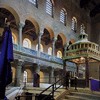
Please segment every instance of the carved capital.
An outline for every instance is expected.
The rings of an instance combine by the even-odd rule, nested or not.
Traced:
[[[18,27],[19,25],[19,29],[22,29],[24,27],[25,23],[21,23],[23,22],[19,23]]]

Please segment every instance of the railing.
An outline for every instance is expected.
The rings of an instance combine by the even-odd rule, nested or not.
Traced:
[[[13,44],[13,49],[17,51],[18,49],[18,45],[17,44]]]
[[[56,81],[60,79],[60,77],[40,77],[40,83],[43,84],[43,83],[48,84],[52,84],[56,82]],[[27,78],[26,81],[26,86],[33,86],[33,78]],[[12,84],[11,82],[7,87],[11,86],[12,87],[16,86],[17,78],[13,78],[12,80]],[[25,82],[23,81],[25,81],[24,78],[19,80],[22,80],[18,83],[20,83],[20,85],[24,85]]]
[[[42,52],[40,53],[40,57],[46,59],[50,61],[52,56]]]
[[[27,48],[23,47],[22,46],[21,51],[25,53],[33,56],[37,56],[37,51]]]
[[[40,93],[41,94],[36,95],[35,100],[54,100],[54,94],[56,90],[62,86],[65,79],[65,77],[64,77],[60,79],[47,88]],[[50,88],[51,90],[51,91],[48,95],[44,95],[45,92],[49,90]],[[59,83],[60,83],[59,86],[55,86]]]
[[[40,55],[40,57],[46,60],[55,62],[61,64],[63,64],[63,60],[60,58],[50,55],[47,54],[43,52],[41,52]],[[37,57],[37,51],[36,50],[28,49],[30,48],[21,47],[21,52],[31,55]],[[13,48],[15,51],[19,51],[19,45],[15,44],[13,44]]]
[[[58,63],[59,63],[63,64],[63,60],[62,59],[57,57],[53,57],[53,59],[52,60]]]

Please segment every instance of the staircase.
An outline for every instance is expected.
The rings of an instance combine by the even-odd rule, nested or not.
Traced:
[[[75,91],[71,90],[70,89],[70,93],[65,95],[64,99],[61,100],[100,100],[100,92],[94,92],[87,90],[83,90],[85,89],[81,90],[83,89],[79,90],[75,90],[77,91],[73,90]]]
[[[8,87],[6,90],[6,95],[9,100],[15,100],[16,95],[18,95],[18,94],[23,92],[21,88],[20,90],[20,87]]]

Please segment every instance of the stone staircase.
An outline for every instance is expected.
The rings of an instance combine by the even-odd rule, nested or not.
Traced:
[[[21,88],[20,90],[20,87],[8,87],[6,90],[6,95],[9,100],[15,100],[16,95],[17,95],[23,92]]]
[[[60,100],[100,100],[100,92],[93,92],[89,90],[88,90],[81,89],[76,91],[74,90],[68,90],[70,91],[68,95],[68,92],[63,99]]]

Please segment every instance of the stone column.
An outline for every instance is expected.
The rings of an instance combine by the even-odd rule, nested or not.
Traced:
[[[54,79],[55,81],[54,76],[54,68],[49,68],[50,73],[49,74],[49,83],[53,84],[51,83],[53,82],[54,83],[55,82]]]
[[[79,75],[79,66],[80,65],[76,64],[76,72],[77,78]]]
[[[17,63],[16,74],[16,84],[15,82],[16,86],[20,86],[20,83],[22,79],[21,78],[22,64],[23,66],[24,61],[21,59],[19,59]]]
[[[57,39],[58,38],[54,38],[52,44],[52,55],[55,56],[55,43]]]
[[[22,30],[24,26],[24,23],[19,23],[19,38],[18,38],[19,50],[21,50],[22,44]]]
[[[40,64],[38,62],[35,70],[36,73],[40,74]]]
[[[42,34],[41,32],[38,36],[38,55],[40,58],[40,50],[41,38]]]
[[[85,75],[86,85],[88,88],[89,84],[89,69],[88,58],[85,58],[85,62],[86,66],[85,71]]]
[[[40,85],[40,65],[38,63],[36,67],[35,65],[35,71],[33,75],[33,87],[39,87]]]
[[[66,57],[67,45],[65,43],[64,48],[64,56]]]

